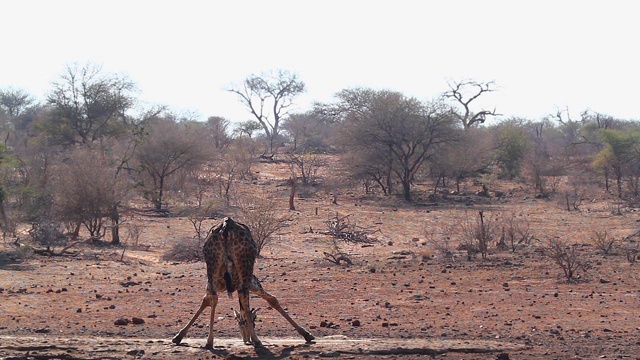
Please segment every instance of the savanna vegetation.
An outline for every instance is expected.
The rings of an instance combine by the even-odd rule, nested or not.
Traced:
[[[444,191],[461,191],[461,182],[472,180],[482,183],[485,194],[490,196],[493,179],[515,179],[535,190],[541,198],[553,194],[566,198],[567,211],[576,210],[587,191],[613,194],[622,200],[634,202],[640,194],[640,125],[631,119],[619,119],[587,109],[575,116],[567,110],[558,110],[543,119],[499,118],[497,111],[474,107],[476,100],[495,90],[493,82],[461,81],[448,83],[449,88],[429,102],[409,97],[398,91],[354,88],[337,91],[334,103],[319,103],[304,113],[289,113],[289,109],[306,85],[295,74],[282,70],[250,76],[229,88],[255,119],[239,123],[214,115],[204,121],[172,112],[165,106],[144,107],[137,101],[135,83],[123,75],[106,73],[98,65],[71,65],[53,82],[45,100],[39,100],[22,90],[9,87],[0,91],[0,127],[2,146],[0,201],[4,234],[11,233],[18,223],[58,223],[76,236],[82,227],[95,239],[102,239],[109,228],[112,243],[119,243],[118,223],[134,208],[152,208],[157,212],[200,206],[214,200],[226,207],[246,201],[235,194],[235,182],[250,179],[252,161],[287,161],[291,166],[292,186],[326,186],[336,197],[343,187],[358,187],[368,195],[400,197],[410,203],[432,200]],[[330,171],[331,179],[318,177],[318,167],[323,166],[320,154],[337,154],[341,165]],[[416,183],[430,183],[431,193],[415,191]]]
[[[261,273],[280,279],[292,302],[303,303],[296,311],[314,321],[313,332],[328,336],[343,331],[360,337],[498,339],[507,333],[511,342],[525,343],[521,353],[545,346],[551,335],[555,353],[579,352],[567,344],[598,347],[591,333],[612,341],[607,351],[615,353],[622,338],[631,350],[636,344],[637,318],[626,309],[636,294],[609,302],[604,312],[598,296],[638,292],[633,269],[640,253],[634,214],[640,199],[640,124],[634,119],[620,119],[586,108],[575,114],[566,109],[550,109],[550,115],[540,119],[506,118],[499,114],[500,103],[487,109],[478,104],[497,89],[495,83],[470,80],[452,81],[430,100],[414,98],[393,90],[350,88],[337,91],[333,100],[293,114],[290,109],[307,85],[295,74],[282,70],[252,75],[228,88],[253,118],[242,123],[213,114],[204,120],[160,105],[148,107],[138,100],[135,83],[125,76],[104,72],[98,65],[69,65],[41,100],[15,87],[0,88],[0,221],[5,239],[0,265],[19,261],[29,255],[43,255],[60,278],[86,274],[88,285],[70,284],[44,294],[67,292],[81,300],[74,308],[39,296],[61,322],[75,315],[78,321],[66,325],[69,332],[111,336],[108,311],[149,311],[130,298],[147,294],[117,287],[148,285],[156,295],[155,306],[173,304],[147,320],[161,325],[142,329],[148,338],[165,337],[174,332],[180,302],[202,295],[192,285],[203,275],[200,250],[212,221],[231,214],[249,225],[260,250]],[[14,313],[30,312],[13,295],[31,296],[27,289],[6,279],[6,294]],[[33,331],[23,323],[40,321],[31,312],[6,320],[23,335]],[[108,248],[110,253],[68,257],[59,263],[54,256],[79,254],[88,248]],[[114,305],[89,312],[94,302],[113,300],[97,291],[113,295]],[[345,316],[334,300],[351,293]],[[100,256],[121,267],[118,273],[96,260]],[[560,288],[549,296],[564,305],[547,302],[548,288]],[[561,307],[585,317],[579,320],[560,311]],[[154,235],[143,237],[146,224],[154,227]],[[596,295],[597,301],[576,309],[574,303],[585,304]],[[88,300],[83,286],[95,288]],[[589,348],[588,354],[603,354],[602,349]],[[67,269],[69,263],[89,272]],[[110,281],[117,276],[127,279],[117,284]],[[415,308],[428,309],[416,316]],[[478,320],[489,326],[477,328]],[[272,330],[278,337],[287,332]]]

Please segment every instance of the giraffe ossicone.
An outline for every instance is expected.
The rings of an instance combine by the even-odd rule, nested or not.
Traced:
[[[203,254],[205,259],[207,271],[207,281],[206,292],[199,308],[190,320],[171,341],[178,345],[186,335],[189,329],[207,307],[211,307],[209,333],[206,344],[207,348],[213,348],[213,329],[216,308],[218,301],[218,292],[226,291],[230,296],[237,291],[240,307],[240,312],[234,312],[244,343],[258,347],[262,345],[255,331],[256,310],[252,310],[249,304],[249,292],[253,293],[266,300],[271,307],[279,312],[296,330],[307,342],[314,341],[314,336],[294,321],[282,307],[276,297],[265,291],[257,278],[253,273],[254,266],[257,255],[257,246],[248,227],[226,216],[221,223],[210,231],[203,247]]]

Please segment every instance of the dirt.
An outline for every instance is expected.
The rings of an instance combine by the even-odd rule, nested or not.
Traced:
[[[440,199],[437,204],[407,205],[401,201],[362,196],[359,192],[341,194],[336,205],[321,193],[297,199],[292,225],[264,249],[255,272],[267,290],[278,297],[294,319],[317,338],[308,345],[280,315],[259,298],[252,298],[252,306],[258,308],[257,332],[266,347],[258,349],[242,344],[231,310],[238,302],[221,296],[216,315],[214,350],[203,349],[208,329],[208,314],[201,317],[179,347],[169,341],[196,311],[204,292],[205,268],[202,262],[181,263],[161,260],[164,252],[176,242],[194,235],[191,224],[185,217],[136,217],[145,227],[138,248],[111,247],[82,244],[76,256],[35,256],[15,261],[10,255],[14,248],[6,241],[0,248],[0,359],[111,359],[314,358],[334,357],[353,359],[363,358],[518,359],[619,358],[640,359],[640,273],[637,264],[631,264],[619,250],[606,256],[587,241],[594,231],[608,230],[608,234],[622,238],[637,231],[639,216],[632,208],[623,208],[619,216],[615,199],[593,197],[577,211],[568,212],[560,199],[536,199],[521,184],[501,184],[507,197],[487,199],[470,195]],[[473,216],[480,209],[520,214],[530,220],[531,232],[539,239],[558,237],[578,243],[577,254],[591,266],[572,281],[534,245],[513,251],[491,249],[487,259],[469,258],[460,250],[453,259],[446,259],[427,242],[427,233],[446,236],[457,216]],[[326,221],[338,212],[370,230],[377,241],[372,244],[339,242],[340,250],[349,256],[354,265],[337,265],[327,260],[322,253],[330,250],[330,238],[323,233]],[[262,164],[260,185],[251,185],[282,199],[283,209],[287,204],[287,187],[278,187],[278,172]]]

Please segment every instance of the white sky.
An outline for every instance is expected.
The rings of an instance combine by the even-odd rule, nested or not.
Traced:
[[[3,0],[0,4],[0,88],[13,87],[24,89],[42,100],[67,64],[92,62],[103,65],[105,71],[126,74],[139,86],[141,100],[167,105],[178,112],[195,111],[204,119],[215,114],[236,121],[250,120],[251,116],[234,95],[223,88],[239,82],[251,74],[279,68],[297,73],[309,90],[296,101],[299,111],[308,110],[313,101],[331,101],[336,91],[357,86],[395,90],[420,99],[434,98],[447,89],[446,80],[471,79],[496,82],[500,91],[484,96],[483,105],[507,116],[521,116],[534,119],[567,107],[575,118],[586,108],[625,119],[640,119],[637,87],[640,82],[637,15],[635,1],[426,1],[403,0],[243,1],[43,0]]]

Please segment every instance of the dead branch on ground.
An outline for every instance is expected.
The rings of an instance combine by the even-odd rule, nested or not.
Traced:
[[[355,223],[351,223],[350,218],[351,215],[340,216],[337,212],[336,215],[325,222],[327,229],[323,234],[332,236],[335,239],[343,240],[347,242],[358,243],[374,243],[378,240],[374,239],[369,236],[380,230],[374,230],[360,227]]]

